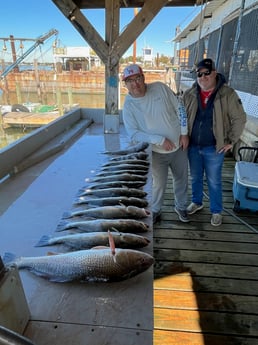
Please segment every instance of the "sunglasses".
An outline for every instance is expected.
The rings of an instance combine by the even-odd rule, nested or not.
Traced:
[[[206,71],[204,72],[199,72],[197,73],[197,77],[200,78],[203,76],[209,76],[211,73],[211,71]]]
[[[142,75],[137,76],[136,78],[132,79],[133,78],[127,79],[126,78],[125,83],[128,84],[139,83],[141,82],[143,78]]]

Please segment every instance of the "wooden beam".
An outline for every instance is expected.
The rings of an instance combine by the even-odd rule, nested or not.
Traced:
[[[154,1],[150,0],[146,0],[142,8],[129,24],[126,28],[120,35],[113,44],[112,48],[113,52],[113,58],[119,61],[119,60],[136,39],[139,36],[152,20],[165,5],[167,2],[167,0],[156,0]]]
[[[72,0],[52,0],[53,2],[70,22],[76,29],[97,54],[102,61],[106,63],[107,58],[109,49],[106,43],[91,24],[80,10],[75,4]]]
[[[118,103],[118,91],[119,79],[118,81],[119,67],[119,60],[113,58],[113,44],[119,35],[120,13],[120,0],[106,0],[106,33],[105,37],[106,43],[108,47],[108,53],[106,66],[105,71],[106,88],[105,97],[105,113],[110,115],[119,114]]]
[[[82,9],[95,9],[100,8],[104,9],[105,7],[105,1],[107,0],[74,0],[78,7]],[[186,6],[193,6],[202,4],[203,0],[172,0],[167,2],[165,6],[169,7]],[[143,7],[144,3],[147,0],[121,0],[121,8],[139,8]],[[214,0],[210,0],[208,1],[212,1]],[[155,0],[152,1],[155,2]]]

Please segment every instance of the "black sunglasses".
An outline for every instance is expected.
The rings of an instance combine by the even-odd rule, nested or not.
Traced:
[[[207,76],[211,74],[211,71],[207,71],[203,72],[199,72],[197,73],[197,77],[200,78],[204,75],[205,76]]]

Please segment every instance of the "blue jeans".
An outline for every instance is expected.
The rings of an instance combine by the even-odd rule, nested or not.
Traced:
[[[221,213],[223,208],[222,193],[222,168],[224,160],[224,153],[217,153],[215,146],[199,147],[201,146],[190,146],[188,149],[188,154],[192,186],[192,202],[198,205],[202,205],[203,196],[203,192],[204,172],[205,174],[208,187],[210,205],[210,209],[211,213]]]

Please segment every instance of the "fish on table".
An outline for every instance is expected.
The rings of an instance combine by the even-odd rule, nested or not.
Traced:
[[[133,249],[128,249],[116,248],[114,251],[109,248],[101,248],[97,249],[89,249],[69,252],[55,255],[27,257],[17,257],[11,253],[4,253],[3,261],[6,266],[15,264],[18,269],[25,269],[52,282],[59,282],[59,283],[75,281],[84,282],[112,282],[126,280],[143,272],[153,265],[154,259],[150,254]]]
[[[122,169],[124,168],[120,169],[119,167],[117,168],[111,169],[107,169],[101,170],[94,176],[99,177],[111,176],[110,175],[110,174],[115,175],[131,174],[132,175],[142,175],[144,176],[148,174],[148,170],[144,170],[138,169],[140,170],[130,169],[131,168],[127,169],[128,168]]]
[[[113,151],[107,151],[103,152],[104,154],[117,155],[124,155],[137,152],[143,151],[149,147],[149,143],[145,142],[141,142],[127,148],[119,150]]]
[[[141,152],[135,152],[124,155],[116,156],[118,157],[113,157],[109,158],[109,162],[119,161],[123,161],[129,159],[135,159],[148,160],[149,154],[144,151],[139,151]]]
[[[149,169],[147,166],[141,165],[123,164],[117,164],[115,165],[103,166],[100,171],[101,172],[109,172],[122,170],[124,171],[125,169],[128,173],[137,175],[138,171],[145,171],[146,175],[148,173]]]
[[[94,205],[103,206],[114,205],[118,205],[131,206],[129,205],[136,206],[142,208],[147,207],[149,202],[145,199],[138,198],[134,197],[119,196],[111,197],[93,198],[89,198],[81,196],[75,199],[74,204],[81,205]]]
[[[102,164],[102,168],[103,167],[115,166],[124,164],[127,165],[137,165],[142,166],[149,167],[150,163],[148,160],[142,159],[132,159],[128,158],[130,159],[123,159],[122,161],[120,160],[114,160],[116,161],[111,160],[107,162]]]
[[[78,193],[78,196],[88,196],[107,197],[122,196],[133,197],[144,198],[147,196],[147,192],[146,192],[141,189],[135,188],[121,187],[107,188],[97,189],[93,189],[85,187],[85,188],[80,189]]]
[[[139,219],[147,217],[150,215],[150,212],[146,209],[135,206],[127,206],[118,205],[114,206],[105,206],[95,207],[87,209],[83,209],[68,211],[63,214],[63,219],[79,216],[81,216],[93,218],[105,218],[109,219],[120,218],[130,218]]]
[[[128,219],[102,219],[78,220],[61,220],[57,226],[56,231],[59,232],[68,230],[72,230],[75,232],[99,232],[106,231],[114,229],[119,232],[142,233],[149,231],[149,225],[146,223],[139,220],[132,219]]]
[[[119,181],[115,180],[117,181],[98,182],[96,183],[91,183],[86,187],[92,189],[111,188],[117,187],[124,188],[122,187],[132,188],[136,188],[143,187],[146,183],[146,182],[141,180],[141,181]]]
[[[141,181],[146,183],[147,179],[147,177],[145,176],[135,174],[125,173],[124,174],[114,175],[110,174],[107,176],[97,177],[90,179],[89,178],[89,182],[94,182],[92,183],[99,182],[110,182],[115,181],[113,182],[122,181],[133,181],[131,182],[137,181]]]
[[[78,250],[87,249],[97,246],[109,246],[109,234],[106,230],[105,232],[97,232],[79,233],[61,236],[56,237],[47,235],[42,236],[41,238],[35,246],[36,247],[50,246],[57,245],[64,245],[70,249],[74,250]],[[117,248],[129,248],[133,249],[146,247],[150,242],[146,237],[139,235],[131,233],[123,233],[115,231],[110,231],[111,234],[114,240],[115,246]]]

